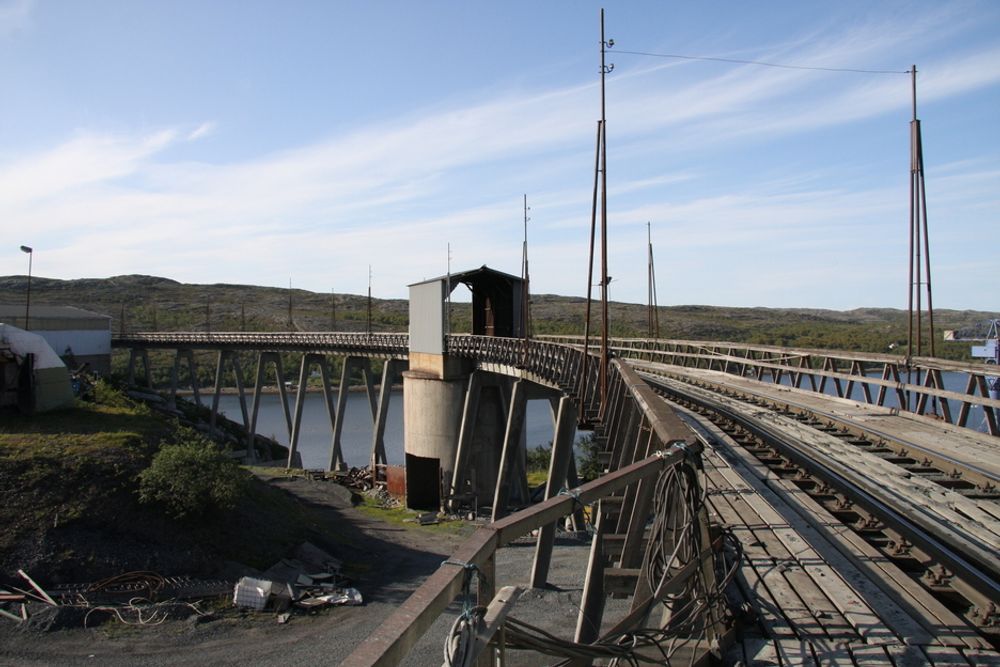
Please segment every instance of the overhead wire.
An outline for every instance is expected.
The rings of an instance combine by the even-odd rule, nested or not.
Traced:
[[[615,49],[615,53],[652,57],[698,61],[708,61],[761,66],[786,69],[852,73],[893,75],[898,74],[912,74],[911,70],[887,70],[856,68],[848,68],[813,66],[799,65],[761,61],[709,56],[698,56],[678,54],[666,54],[647,52]]]

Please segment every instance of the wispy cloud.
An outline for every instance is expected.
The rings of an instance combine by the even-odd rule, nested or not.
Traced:
[[[210,135],[215,131],[217,125],[213,122],[204,122],[198,126],[187,135],[187,141],[195,141]]]
[[[53,200],[84,187],[104,185],[148,167],[150,158],[173,142],[177,136],[175,130],[163,130],[154,133],[138,136],[84,133],[52,149],[20,158],[0,167],[0,209],[23,206],[41,199]]]
[[[38,240],[41,274],[69,276],[128,272],[159,273],[183,280],[286,284],[288,276],[317,289],[362,290],[372,263],[382,295],[402,295],[406,283],[445,272],[445,243],[452,242],[456,266],[488,264],[514,271],[520,256],[520,195],[527,191],[533,207],[531,228],[534,283],[542,292],[582,293],[591,197],[595,114],[596,84],[590,82],[546,90],[501,92],[490,98],[421,110],[286,149],[231,162],[193,160],[191,150],[216,133],[216,122],[168,127],[149,133],[80,132],[50,149],[0,163],[0,218],[14,221]],[[820,286],[850,252],[860,265],[873,266],[891,252],[888,240],[905,194],[891,178],[849,190],[797,173],[776,179],[762,168],[727,188],[711,184],[719,169],[691,159],[703,150],[749,151],[770,139],[861,121],[909,106],[906,77],[839,77],[834,84],[802,71],[726,66],[692,74],[687,65],[638,63],[619,67],[611,86],[609,138],[613,153],[611,187],[616,285],[613,297],[641,299],[645,260],[645,221],[654,221],[654,242],[669,260],[663,274],[675,280],[698,273],[698,284],[683,301],[726,302],[733,289],[775,295],[758,283],[785,280],[777,270],[760,271],[761,261],[803,272]],[[887,29],[885,24],[867,24],[847,33],[820,33],[789,41],[770,55],[831,67],[890,60],[916,35],[928,35],[926,21]],[[941,100],[998,83],[999,47],[927,63],[921,83],[923,100]],[[937,192],[948,201],[975,200],[985,213],[996,210],[996,172],[975,162],[949,166]]]

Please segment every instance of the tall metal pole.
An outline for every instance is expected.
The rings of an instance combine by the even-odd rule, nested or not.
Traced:
[[[522,317],[523,339],[522,362],[527,364],[527,357],[529,344],[530,330],[530,282],[528,252],[527,237],[527,224],[529,220],[528,215],[529,208],[527,204],[526,194],[524,194],[523,205],[524,232],[522,254]]]
[[[922,229],[924,244],[924,255],[927,297],[929,353],[931,357],[935,357],[934,315],[933,311],[931,269],[929,245],[929,239],[923,154],[922,149],[922,133],[919,119],[915,119],[916,125],[916,140],[917,162],[919,181],[919,208],[922,219]],[[914,79],[914,110],[916,105],[916,92]]]
[[[584,352],[580,369],[580,392],[581,406],[584,406],[588,393],[589,377],[588,373],[589,355],[593,277],[596,228],[597,203],[600,167],[600,150],[602,134],[602,123],[599,119],[597,123],[597,131],[595,147],[595,161],[590,236],[588,270],[584,336]],[[585,410],[581,407],[581,417],[585,414]]]
[[[912,114],[910,138],[911,142],[911,157],[909,191],[909,249],[908,260],[909,264],[908,283],[908,331],[906,360],[907,372],[907,383],[911,383],[911,361],[913,354],[914,330],[914,276],[915,218],[916,212],[914,175],[915,161],[914,131],[916,119],[916,68],[914,64],[911,69],[912,99]],[[909,409],[910,395],[907,391],[905,409]]]
[[[910,69],[912,97],[910,204],[910,294],[909,299],[908,358],[915,354],[923,357],[923,336],[922,303],[923,290],[926,285],[928,316],[928,335],[930,356],[935,356],[935,342],[927,212],[922,145],[921,124],[917,116],[916,65]],[[916,381],[921,384],[920,373],[918,369]],[[936,398],[933,403],[936,413]],[[906,405],[909,410],[914,406]]]
[[[613,69],[613,64],[609,67],[605,65],[605,57],[606,49],[613,45],[613,41],[606,41],[604,29],[604,11],[602,7],[601,13],[601,138],[601,259],[602,277],[601,281],[602,309],[602,331],[600,369],[599,377],[601,396],[600,416],[603,417],[607,398],[608,386],[608,335],[609,331],[608,302],[608,285],[609,281],[607,251],[607,179],[606,150],[606,114],[605,91],[605,75]]]
[[[331,287],[331,311],[330,330],[335,332],[336,328],[336,306],[335,293],[334,288]]]
[[[372,271],[371,265],[369,265],[367,304],[367,334],[371,336],[372,330],[372,298],[371,293]]]
[[[659,338],[659,328],[658,309],[653,249],[651,238],[651,223],[647,221],[648,252],[648,336],[655,338]]]
[[[22,244],[19,249],[29,255],[29,268],[27,282],[27,284],[25,318],[25,330],[29,330],[30,303],[31,285],[32,268],[33,252],[33,248]]]
[[[290,276],[289,281],[288,304],[288,332],[292,331],[293,325],[293,315],[292,292],[292,280]]]
[[[447,295],[446,300],[447,311],[446,316],[445,334],[447,335],[451,333],[452,318],[452,303],[451,298],[452,290],[450,272],[451,253],[450,246],[448,242],[447,247],[446,267],[447,265],[446,291]]]

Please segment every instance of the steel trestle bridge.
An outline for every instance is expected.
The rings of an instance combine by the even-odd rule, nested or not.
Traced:
[[[443,478],[442,505],[457,501],[471,466],[468,448],[475,442],[480,396],[490,386],[503,393],[507,431],[499,442],[492,521],[481,527],[448,561],[462,567],[443,565],[344,664],[398,664],[455,598],[477,598],[482,610],[455,625],[453,640],[487,663],[507,649],[569,656],[583,664],[594,660],[651,658],[703,662],[711,656],[791,658],[790,651],[807,650],[814,660],[884,658],[883,664],[899,664],[887,643],[871,639],[873,626],[926,661],[937,655],[968,665],[1000,660],[995,651],[1000,635],[1000,506],[999,401],[989,397],[990,366],[931,359],[717,342],[611,338],[606,397],[602,406],[597,348],[585,355],[581,337],[504,338],[448,334],[445,354],[470,368],[454,469]],[[370,360],[383,360],[382,390],[371,394],[374,429],[371,468],[386,463],[381,437],[388,405],[386,388],[411,359],[407,334],[180,332],[118,335],[112,345],[129,353],[129,377],[135,384],[141,365],[151,386],[150,350],[174,351],[170,393],[177,395],[182,362],[198,396],[194,352],[217,354],[214,414],[227,367],[240,377],[239,353],[257,354],[257,381],[249,390],[237,379],[253,459],[252,439],[264,367],[273,363],[276,379],[282,377],[281,353],[301,353],[300,388],[310,368],[320,366],[334,433],[344,404],[333,405],[327,357],[344,358],[343,388],[351,368],[362,370],[371,392]],[[516,613],[519,590],[497,585],[506,578],[496,569],[496,550],[535,531],[531,587],[546,586],[557,528],[581,519],[584,507],[590,510],[591,543],[574,636],[557,640],[506,616]],[[543,397],[552,403],[555,424],[549,478],[542,501],[532,504],[518,494],[518,447],[524,400]],[[578,426],[593,428],[604,475],[583,485],[576,480],[572,435]],[[726,600],[736,589],[756,609],[761,634],[754,652]],[[292,451],[301,417],[301,391],[293,414],[283,393]],[[618,620],[604,618],[608,599],[624,596],[632,601]],[[807,561],[791,548],[795,538],[807,542],[817,558]],[[870,588],[835,584],[862,575],[871,578]],[[335,438],[329,469],[344,466]],[[796,605],[809,609],[811,624],[796,615]],[[244,393],[253,390],[253,407],[248,413]],[[854,608],[872,615],[862,623]]]

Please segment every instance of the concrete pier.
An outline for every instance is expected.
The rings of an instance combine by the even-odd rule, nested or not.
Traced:
[[[458,447],[467,382],[466,378],[443,379],[428,371],[412,370],[404,373],[404,390],[403,394],[407,496],[407,505],[413,509],[436,510],[442,505],[442,492],[451,481]]]

